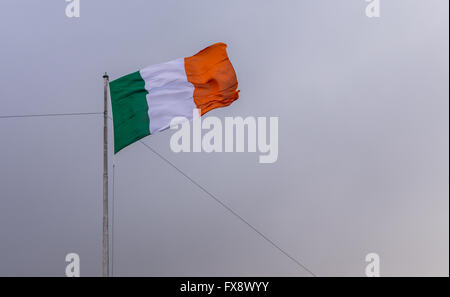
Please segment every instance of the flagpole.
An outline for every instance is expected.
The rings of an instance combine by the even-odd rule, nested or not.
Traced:
[[[106,72],[103,76],[104,82],[104,117],[103,150],[103,210],[102,253],[102,277],[109,277],[109,227],[108,212],[109,214],[108,205],[108,135],[108,131],[107,127],[108,121],[107,102],[109,77]]]

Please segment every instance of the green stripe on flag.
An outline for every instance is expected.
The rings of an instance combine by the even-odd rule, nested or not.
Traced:
[[[111,101],[113,117],[114,131],[114,149],[115,153],[132,143],[146,136],[150,135],[149,125],[148,106],[146,98],[148,92],[145,88],[145,82],[142,78],[139,71],[138,71],[116,79],[110,83]]]

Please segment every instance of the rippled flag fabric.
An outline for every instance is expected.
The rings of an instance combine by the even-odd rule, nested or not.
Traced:
[[[147,67],[133,73],[124,76],[110,82],[111,101],[112,107],[114,130],[114,147],[115,153],[132,143],[146,136],[169,128],[172,118],[181,116],[191,120],[193,116],[192,109],[199,109],[202,115],[213,109],[230,105],[234,101],[239,98],[238,83],[234,69],[228,57],[226,50],[227,45],[223,43],[216,43],[202,50],[195,55]]]

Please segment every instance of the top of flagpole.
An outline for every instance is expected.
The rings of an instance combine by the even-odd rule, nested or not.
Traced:
[[[109,79],[109,77],[106,71],[103,76],[103,78],[105,78]]]

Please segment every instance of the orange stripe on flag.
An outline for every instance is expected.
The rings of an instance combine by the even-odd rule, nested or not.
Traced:
[[[240,98],[237,89],[238,83],[234,69],[228,57],[226,50],[227,45],[223,43],[216,43],[204,49],[193,56],[185,58],[185,69],[188,81],[194,85],[194,101],[198,109],[201,109],[201,115],[202,115],[213,109],[230,105],[235,100]]]

